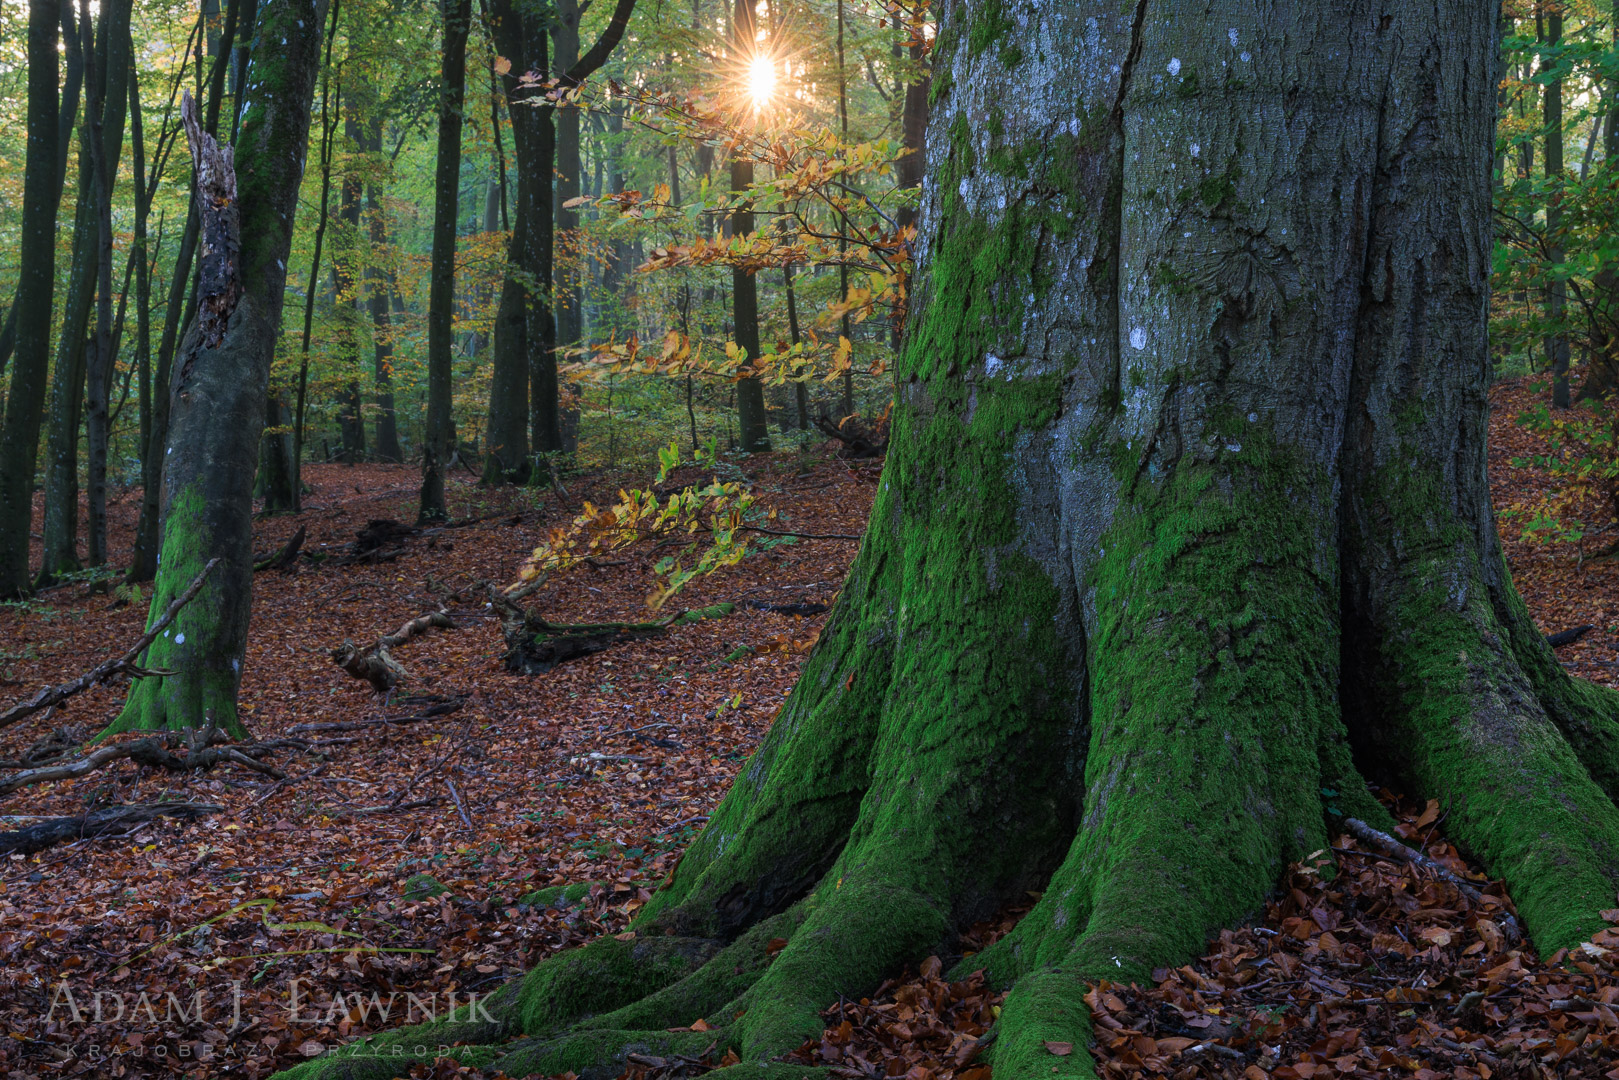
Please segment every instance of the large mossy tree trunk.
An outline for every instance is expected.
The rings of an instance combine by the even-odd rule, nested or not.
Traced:
[[[1495,529],[1485,476],[1495,20],[1490,6],[1457,0],[1347,12],[1322,0],[1194,5],[1068,1],[1023,12],[995,2],[945,6],[938,46],[914,316],[899,363],[889,456],[863,546],[826,628],[768,736],[667,882],[623,934],[548,959],[473,1015],[389,1035],[304,1075],[393,1075],[411,1045],[482,1042],[454,1053],[516,1074],[576,1072],[585,1080],[618,1076],[627,1054],[737,1050],[736,1078],[813,1073],[774,1060],[822,1031],[820,1010],[951,944],[961,929],[1035,891],[1042,897],[1006,938],[963,963],[1009,988],[990,1060],[998,1078],[1093,1075],[1090,1054],[1052,1055],[1046,1043],[1088,1040],[1087,982],[1138,980],[1197,955],[1211,932],[1257,912],[1290,863],[1328,846],[1338,814],[1386,821],[1367,780],[1443,801],[1449,835],[1503,879],[1539,948],[1573,946],[1600,928],[1619,881],[1619,697],[1563,672],[1512,587]],[[712,1031],[672,1033],[702,1017]]]
[[[211,721],[227,732],[243,733],[235,707],[246,645],[252,580],[252,490],[264,422],[270,365],[280,331],[286,271],[305,160],[313,90],[326,12],[324,0],[268,0],[260,6],[235,157],[232,199],[199,180],[198,199],[204,211],[199,252],[201,278],[197,319],[188,329],[173,373],[152,615],[155,619],[213,557],[223,560],[199,593],[146,653],[143,665],[173,674],[148,676],[135,683],[122,711],[107,732],[201,726]],[[195,154],[199,139],[193,110],[188,130]]]

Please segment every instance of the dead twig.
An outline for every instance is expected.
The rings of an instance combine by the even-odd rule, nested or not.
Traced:
[[[1428,856],[1402,843],[1394,837],[1375,829],[1357,818],[1347,818],[1344,823],[1348,831],[1358,839],[1372,845],[1386,855],[1426,870],[1455,886],[1473,905],[1482,908],[1503,906],[1496,899],[1487,900],[1477,888]],[[1509,941],[1516,943],[1522,939],[1522,934],[1515,917],[1510,912],[1502,911],[1502,929]]]
[[[458,812],[469,831],[476,831],[467,809],[457,789],[452,780],[445,778],[445,784],[451,795]]]
[[[0,715],[0,728],[7,727],[101,683],[119,673],[144,674],[159,674],[137,667],[136,661],[153,641],[164,631],[179,613],[196,595],[220,560],[217,556],[209,561],[182,593],[171,602],[162,615],[125,654],[101,665],[67,683],[41,690],[34,697],[14,705]]]

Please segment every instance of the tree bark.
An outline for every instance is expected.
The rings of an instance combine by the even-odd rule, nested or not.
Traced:
[[[913,325],[898,363],[890,450],[862,549],[804,671],[766,739],[670,877],[623,934],[551,958],[488,1003],[489,1018],[385,1034],[325,1069],[394,1068],[414,1044],[503,1043],[455,1055],[510,1074],[617,1076],[625,1055],[737,1051],[743,1076],[780,1075],[765,1064],[822,1034],[821,1010],[928,956],[977,920],[1037,891],[1041,899],[1005,939],[962,962],[1009,989],[988,1064],[1002,1077],[1094,1076],[1090,1054],[1053,1055],[1048,1044],[1089,1040],[1088,981],[1139,981],[1199,954],[1210,932],[1256,911],[1291,863],[1327,847],[1347,816],[1388,831],[1368,779],[1443,802],[1449,835],[1504,880],[1537,949],[1574,947],[1602,928],[1619,879],[1619,696],[1567,676],[1514,591],[1495,529],[1485,474],[1495,11],[1467,0],[1355,10],[1315,0],[1187,5],[1063,0],[1022,21],[987,3],[941,8]]]
[[[516,182],[511,232],[495,319],[484,481],[488,483],[526,483],[533,470],[529,439],[531,375],[545,360],[532,354],[535,347],[543,348],[544,327],[536,325],[542,340],[531,345],[529,337],[533,308],[548,305],[544,285],[548,277],[548,229],[536,237],[532,222],[536,213],[550,214],[549,185],[542,182],[550,138],[547,133],[553,108],[525,102],[520,76],[532,70],[544,70],[545,40],[543,23],[510,0],[493,0],[490,11],[495,48],[511,65],[509,72],[497,78],[507,99],[513,135]]]
[[[383,462],[398,462],[403,459],[398,438],[392,383],[393,330],[390,318],[390,295],[393,291],[392,274],[383,270],[378,264],[379,255],[388,242],[387,221],[381,202],[379,185],[373,182],[367,185],[367,210],[371,258],[367,268],[369,288],[367,301],[373,329],[374,378],[377,412],[375,435],[376,456]],[[382,126],[380,116],[370,122],[365,150],[373,156],[380,155],[382,148]]]
[[[198,128],[193,104],[186,126],[198,169],[199,205],[204,208],[198,311],[175,366],[163,480],[160,549],[152,612],[156,616],[212,557],[222,561],[198,596],[149,651],[143,665],[175,673],[141,679],[108,731],[204,726],[210,720],[229,733],[243,733],[235,708],[247,635],[252,581],[252,491],[264,420],[270,366],[281,323],[288,256],[306,152],[312,95],[326,13],[321,0],[268,0],[260,5],[239,138],[233,152],[219,152]]]
[[[746,354],[746,362],[750,364],[761,356],[758,309],[757,283],[752,270],[732,267],[732,310],[736,345]],[[747,453],[766,452],[770,447],[762,380],[755,375],[738,379],[736,393],[740,449]],[[733,53],[744,65],[756,49],[753,16],[753,0],[735,0],[731,30]],[[739,155],[733,157],[730,168],[730,181],[733,194],[747,191],[753,183],[753,163]],[[748,204],[742,203],[731,215],[732,236],[736,241],[749,236],[754,228],[753,215]]]
[[[100,566],[106,562],[106,476],[109,430],[108,398],[117,349],[113,324],[112,283],[113,242],[112,203],[129,97],[132,51],[130,27],[131,0],[103,5],[102,20],[107,23],[104,57],[98,57],[90,98],[96,118],[89,144],[93,152],[91,163],[95,200],[96,326],[86,365],[87,417],[87,551],[89,565]]]
[[[1562,203],[1564,178],[1563,80],[1558,78],[1547,82],[1543,99],[1543,115],[1545,144],[1544,165],[1549,194],[1546,209],[1546,228],[1550,243],[1547,258],[1553,268],[1560,268],[1566,258],[1562,240]],[[1567,328],[1563,324],[1566,315],[1567,285],[1565,280],[1555,276],[1560,270],[1552,269],[1554,276],[1546,288],[1547,318],[1553,328],[1545,340],[1548,364],[1553,376],[1553,407],[1566,410],[1570,404],[1568,373],[1570,352]],[[1546,42],[1553,55],[1553,64],[1560,62],[1554,57],[1562,43],[1563,20],[1561,6],[1553,5],[1547,9]]]
[[[470,0],[442,0],[443,36],[441,82],[438,115],[438,136],[427,330],[428,378],[426,427],[422,481],[419,499],[419,522],[446,520],[445,475],[454,447],[451,409],[456,228],[458,206],[466,49],[470,20]]]
[[[350,154],[349,166],[341,181],[332,266],[337,359],[341,368],[350,374],[340,394],[338,417],[341,443],[340,460],[351,464],[363,461],[366,455],[365,427],[359,378],[360,361],[357,328],[361,310],[356,271],[362,249],[360,238],[362,179],[355,169],[354,155]],[[344,120],[346,141],[357,148],[361,142],[361,128],[354,115],[355,107],[354,92],[351,88],[342,103],[347,115]]]
[[[30,0],[27,35],[28,85],[26,153],[24,171],[19,283],[13,310],[16,314],[16,342],[0,448],[0,596],[13,597],[28,592],[32,501],[43,403],[46,389],[55,280],[55,231],[59,200],[58,27],[60,16],[58,0]]]

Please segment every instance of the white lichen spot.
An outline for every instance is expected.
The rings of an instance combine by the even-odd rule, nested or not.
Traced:
[[[1190,231],[1186,231],[1183,235],[1183,238],[1191,238],[1194,234]]]
[[[1250,423],[1257,422],[1258,418],[1258,414],[1255,412],[1250,412],[1248,415],[1248,419]]]
[[[1240,60],[1245,63],[1251,62],[1251,53],[1245,51],[1240,54]]]
[[[969,179],[963,178],[960,183],[959,188],[959,194],[962,199],[967,199],[970,189]]]
[[[1239,37],[1237,29],[1233,27],[1228,29],[1228,39],[1232,47],[1237,48],[1239,41]]]
[[[986,375],[993,375],[1002,367],[1003,363],[1002,359],[991,352],[986,356],[985,365],[985,371]]]
[[[1191,143],[1189,148],[1191,156],[1195,158],[1199,157],[1201,149],[1200,144],[1196,143]]]
[[[1131,330],[1129,337],[1130,343],[1135,350],[1142,350],[1146,347],[1147,339],[1146,331],[1141,327],[1136,327]]]
[[[185,642],[185,636],[182,631],[175,636],[175,643],[182,646]]]
[[[238,674],[240,674],[241,666],[241,662],[239,658],[233,658],[231,662],[233,670]]]
[[[1226,451],[1233,453],[1239,453],[1242,448],[1240,443],[1234,442],[1226,443]]]
[[[1167,70],[1171,76],[1177,76],[1180,70],[1181,64],[1178,58],[1171,58],[1167,66]]]
[[[170,628],[165,628],[163,632],[163,636],[167,639],[170,635]]]

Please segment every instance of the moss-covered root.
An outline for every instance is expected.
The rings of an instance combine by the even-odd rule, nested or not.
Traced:
[[[1573,677],[1561,665],[1513,585],[1504,559],[1497,561],[1496,572],[1489,580],[1491,600],[1496,615],[1505,628],[1514,656],[1533,687],[1536,697],[1593,779],[1612,800],[1619,800],[1619,692]]]
[[[1368,750],[1414,791],[1438,799],[1447,812],[1446,834],[1504,881],[1537,946],[1544,952],[1576,945],[1604,926],[1598,912],[1611,906],[1619,878],[1619,812],[1544,706],[1569,704],[1554,697],[1543,703],[1516,656],[1505,628],[1496,619],[1475,560],[1458,565],[1452,548],[1433,546],[1399,567],[1399,585],[1377,590],[1372,607],[1376,652],[1366,673],[1378,705],[1364,723]]]
[[[1005,1078],[1045,1078],[1056,1076],[1065,1080],[1089,1080],[1096,1075],[1088,1048],[1092,1035],[1091,1013],[1084,999],[1089,988],[1083,979],[1071,972],[1049,969],[1029,974],[1017,982],[1008,993],[998,1025],[997,1039],[988,1057],[995,1076]]]
[[[638,936],[631,938],[603,937],[580,948],[553,956],[539,964],[522,979],[517,994],[517,1026],[521,1032],[535,1036],[553,1033],[581,1019],[618,1010],[680,981],[700,969],[720,951],[722,944],[714,940],[671,936]]]

